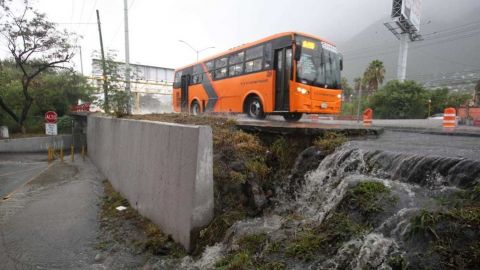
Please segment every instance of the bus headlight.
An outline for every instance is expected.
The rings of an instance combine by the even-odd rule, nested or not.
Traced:
[[[337,96],[338,99],[341,99],[342,97],[341,93],[340,95],[339,93]]]
[[[299,87],[297,87],[297,92],[305,95],[310,93],[309,92],[307,89],[306,89]]]

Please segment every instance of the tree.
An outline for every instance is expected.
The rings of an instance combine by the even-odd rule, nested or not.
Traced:
[[[467,93],[451,93],[448,88],[440,88],[442,89],[437,89],[429,91],[429,98],[431,101],[431,106],[432,114],[439,113],[443,113],[445,108],[452,107],[457,109],[461,106],[466,104],[471,99],[471,95]]]
[[[39,12],[33,9],[28,0],[26,0],[22,13],[18,15],[13,13],[6,5],[2,5],[2,21],[0,24],[0,34],[7,45],[8,50],[13,58],[17,68],[21,71],[21,75],[18,79],[22,88],[22,107],[20,112],[15,112],[10,105],[5,102],[0,91],[0,106],[17,124],[21,128],[22,133],[26,133],[25,121],[27,117],[34,100],[30,90],[32,84],[37,77],[44,72],[50,69],[57,68],[63,68],[62,64],[69,62],[74,55],[73,39],[74,35],[65,31],[61,31],[57,29],[55,24],[47,20],[45,14]]]
[[[354,79],[354,89],[356,93],[357,91],[357,94],[362,86],[362,78],[360,77],[358,77]]]
[[[43,116],[46,111],[55,110],[61,118],[67,112],[72,104],[76,104],[79,99],[86,101],[92,101],[93,88],[88,83],[86,77],[67,69],[49,70],[36,77],[30,88],[33,101],[28,117],[25,121],[26,125],[31,132],[41,132],[43,129]],[[18,69],[13,61],[2,61],[0,64],[2,71],[0,77],[0,83],[2,91],[2,98],[7,105],[14,111],[20,111],[23,107],[23,93],[22,86],[18,78],[22,76],[22,72]],[[13,130],[18,129],[17,123],[0,109],[0,123],[10,126]]]
[[[343,101],[348,102],[350,102],[353,94],[353,90],[351,86],[349,85],[348,80],[346,77],[342,77],[341,84],[343,92],[343,93],[345,100]]]
[[[132,97],[125,92],[125,83],[123,75],[124,73],[124,66],[122,66],[122,63],[115,61],[116,55],[115,51],[109,50],[106,54],[105,61],[106,81],[107,97],[109,103],[107,107],[104,100],[99,100],[99,105],[104,108],[106,113],[112,113],[118,117],[120,117],[128,114],[128,103]],[[131,72],[130,76],[132,80],[138,79],[138,75],[134,72],[130,71]]]
[[[368,92],[369,96],[370,95],[377,91],[380,85],[383,83],[386,71],[384,67],[383,62],[378,60],[375,60],[371,62],[367,68],[364,73],[364,82],[367,88]]]
[[[413,81],[406,81],[402,83],[398,81],[391,81],[370,97],[369,104],[368,104],[375,112],[375,116],[379,118],[396,119],[408,119],[423,118],[427,115],[427,110],[429,94],[425,88]]]

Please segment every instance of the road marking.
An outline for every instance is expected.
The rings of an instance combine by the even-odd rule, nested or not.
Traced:
[[[55,162],[50,163],[47,167],[31,178],[26,182],[12,191],[2,198],[2,201],[4,201],[8,200],[11,195],[17,192],[17,191],[25,186],[31,182],[41,174],[47,170],[55,164]]]

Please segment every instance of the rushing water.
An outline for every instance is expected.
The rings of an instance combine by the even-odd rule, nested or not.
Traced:
[[[384,216],[381,222],[375,226],[372,231],[362,236],[345,242],[333,258],[320,258],[307,266],[311,269],[363,269],[367,267],[378,269],[391,269],[386,263],[386,258],[393,254],[401,254],[404,236],[408,229],[410,219],[424,209],[434,210],[438,205],[434,197],[468,187],[480,179],[480,162],[465,159],[415,155],[383,151],[368,151],[345,146],[325,158],[316,169],[305,175],[305,182],[296,189],[295,194],[287,194],[279,189],[276,208],[269,214],[263,217],[237,222],[228,232],[224,243],[207,248],[204,254],[198,261],[188,260],[181,265],[185,269],[204,269],[213,267],[215,261],[219,259],[229,247],[233,239],[247,234],[266,233],[272,238],[281,239],[286,237],[281,226],[287,220],[281,217],[283,213],[290,212],[298,213],[305,219],[300,222],[321,224],[342,200],[350,187],[365,181],[379,181],[391,190],[391,194],[398,199],[394,210]]]

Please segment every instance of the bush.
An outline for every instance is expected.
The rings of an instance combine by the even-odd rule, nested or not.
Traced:
[[[368,104],[374,111],[375,118],[394,119],[424,119],[427,115],[429,94],[425,88],[413,81],[407,81],[403,82],[395,81],[390,81],[383,87],[373,95],[371,96]]]

